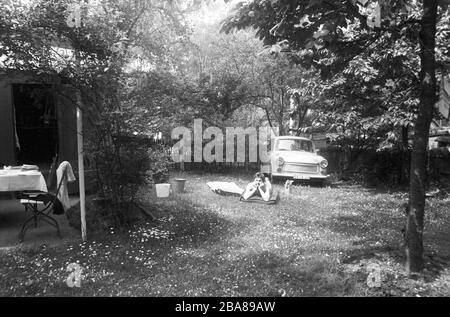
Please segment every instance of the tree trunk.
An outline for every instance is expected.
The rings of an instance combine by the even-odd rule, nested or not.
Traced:
[[[409,139],[408,135],[409,125],[405,126],[402,126],[401,131],[402,142],[401,149],[402,154],[401,155],[402,157],[400,175],[400,179],[399,184],[403,185],[407,184],[409,179],[410,165],[410,156]]]
[[[282,136],[284,135],[284,125],[283,127],[284,119],[283,121],[284,113],[284,91],[285,90],[281,89],[280,100],[280,107],[278,119],[279,131],[279,135]]]
[[[424,0],[420,34],[421,64],[421,70],[420,77],[421,83],[420,102],[418,110],[418,115],[415,123],[413,145],[411,160],[410,182],[409,205],[407,216],[406,232],[405,237],[406,269],[408,273],[421,271],[423,267],[423,227],[425,199],[427,152],[430,125],[433,115],[433,111],[436,100],[435,51],[436,20],[437,18],[437,0]]]

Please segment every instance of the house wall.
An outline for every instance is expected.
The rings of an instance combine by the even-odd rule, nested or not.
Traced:
[[[14,136],[13,119],[12,96],[12,89],[10,84],[5,80],[0,80],[0,165],[15,165],[15,155]]]
[[[13,101],[12,84],[25,83],[34,83],[25,76],[19,75],[10,78],[4,77],[0,79],[0,166],[7,165],[16,165],[14,130],[13,109]],[[58,96],[55,100],[57,114],[58,128],[58,162],[69,161],[73,167],[76,174],[77,162],[77,150],[76,119],[76,112],[75,108],[70,101]],[[69,95],[72,93],[69,88],[64,94]]]
[[[58,132],[59,136],[59,147],[58,160],[61,161],[69,161],[74,169],[77,165],[77,137],[76,114],[76,108],[71,100],[59,94],[56,99],[57,109]],[[68,86],[63,93],[67,96],[75,96]]]
[[[71,164],[77,181],[69,184],[69,193],[72,194],[78,193],[78,165],[77,142],[76,111],[72,98],[75,96],[75,92],[70,86],[66,86],[56,94],[55,98],[58,126],[58,162],[67,161]],[[0,168],[4,165],[16,165],[14,138],[13,103],[12,84],[25,83],[33,83],[28,76],[19,73],[11,78],[4,76],[0,77]],[[85,166],[85,176],[86,188],[87,192],[95,190],[95,173],[89,166]],[[88,127],[85,123],[85,133]]]
[[[16,163],[14,141],[13,106],[12,84],[23,83],[33,83],[27,81],[26,77],[19,76],[13,79],[0,79],[0,164],[6,164],[11,165]],[[58,129],[58,161],[69,161],[73,167],[77,167],[77,149],[76,118],[76,110],[72,102],[68,99],[58,95],[55,100],[57,113]],[[67,87],[64,95],[70,96],[73,92]]]

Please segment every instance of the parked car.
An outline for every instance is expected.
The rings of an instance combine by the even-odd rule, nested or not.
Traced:
[[[328,180],[329,176],[327,173],[328,161],[323,157],[317,154],[314,142],[307,138],[291,136],[283,136],[274,138],[270,155],[270,162],[261,165],[261,171],[272,178],[283,178],[308,181],[323,184]]]

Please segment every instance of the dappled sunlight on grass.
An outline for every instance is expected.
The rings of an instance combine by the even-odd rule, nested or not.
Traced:
[[[185,174],[176,176],[187,178],[186,193],[167,199],[157,199],[151,190],[142,189],[142,202],[158,217],[156,222],[142,221],[123,231],[112,230],[91,237],[88,243],[74,243],[53,249],[42,248],[31,252],[10,251],[0,255],[0,275],[3,287],[0,291],[0,295],[21,295],[176,296],[383,296],[450,295],[450,276],[449,272],[450,252],[448,231],[450,220],[445,199],[432,199],[427,207],[425,242],[427,253],[426,272],[414,280],[405,276],[402,266],[402,230],[404,218],[402,206],[407,197],[405,193],[390,193],[374,192],[358,186],[324,187],[293,186],[291,195],[284,195],[282,182],[274,185],[282,193],[278,205],[264,205],[241,203],[237,197],[221,196],[212,192],[205,184],[209,181],[232,181],[243,187],[252,177]],[[82,287],[70,289],[65,285],[67,264],[77,262],[83,267]],[[367,287],[368,267],[375,263],[381,267],[383,286],[379,288]]]

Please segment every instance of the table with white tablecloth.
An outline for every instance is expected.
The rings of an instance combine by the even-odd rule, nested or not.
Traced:
[[[43,211],[49,210],[50,204],[40,200],[39,195],[47,195],[48,190],[45,179],[40,171],[36,169],[16,168],[5,168],[0,170],[0,192],[20,192],[19,196],[23,196],[26,198],[20,199],[20,201],[25,207],[25,211],[29,211],[32,212],[32,216],[25,221],[19,234],[19,239],[21,243],[23,241],[26,230],[34,226],[36,228],[39,220],[42,220],[56,228],[59,236],[60,236],[60,232],[58,224],[56,220]],[[39,194],[29,192],[41,192]],[[42,208],[38,208],[38,206],[42,206]],[[28,194],[29,196],[24,196]]]
[[[47,186],[44,178],[41,172],[34,170],[8,169],[0,169],[0,192],[31,191],[38,191],[47,192]]]

